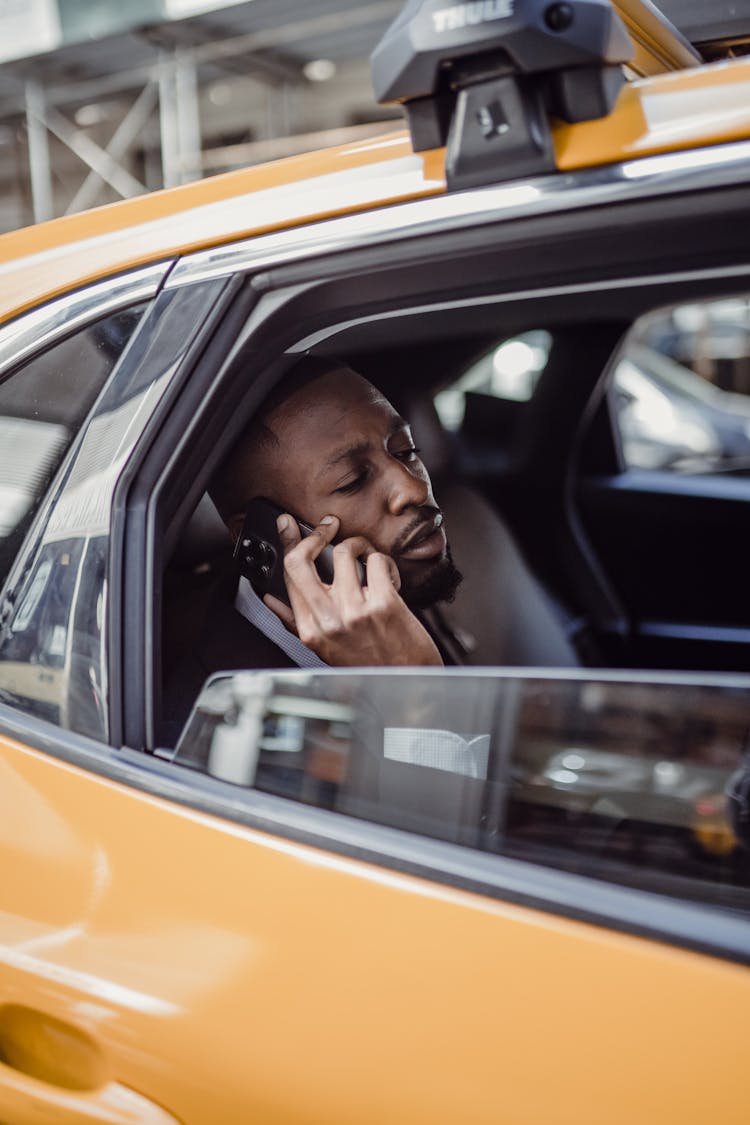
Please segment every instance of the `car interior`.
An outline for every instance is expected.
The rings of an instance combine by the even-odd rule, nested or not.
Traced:
[[[451,342],[433,341],[385,349],[349,349],[337,338],[329,343],[330,355],[345,356],[348,363],[380,388],[412,425],[448,527],[453,550],[465,579],[456,601],[444,610],[453,628],[465,638],[467,663],[479,664],[569,666],[579,662],[575,639],[582,619],[567,608],[562,582],[549,586],[544,566],[538,573],[519,544],[530,538],[524,531],[533,522],[526,503],[520,497],[511,508],[509,497],[519,495],[514,447],[520,440],[523,410],[512,410],[518,404],[492,399],[506,441],[491,442],[481,428],[495,429],[469,392],[463,425],[455,433],[445,428],[436,409],[435,396],[448,383],[454,382],[475,359],[498,343],[493,337],[473,334]],[[204,495],[181,535],[164,577],[164,675],[167,680],[174,663],[199,627],[213,588],[232,568],[232,543],[208,495]]]
[[[368,318],[320,333],[310,352],[342,359],[374,383],[411,423],[444,513],[454,555],[465,580],[454,603],[442,609],[454,633],[464,640],[466,664],[541,667],[585,666],[741,670],[750,669],[750,649],[743,631],[750,628],[750,614],[734,543],[737,516],[743,514],[750,494],[745,482],[728,474],[705,476],[631,469],[625,466],[611,373],[632,323],[603,314],[579,324],[558,313],[519,319],[489,303]],[[180,534],[164,574],[162,672],[165,682],[201,627],[216,583],[232,573],[232,543],[206,494]],[[480,376],[504,344],[526,347],[542,338],[541,365],[522,394],[496,394]]]
[[[535,670],[540,677],[524,687],[517,776],[501,829],[489,831],[486,810],[502,802],[502,785],[422,770],[369,753],[357,754],[346,786],[320,785],[307,775],[262,766],[256,782],[260,790],[329,807],[344,814],[560,867],[602,871],[606,878],[644,885],[668,872],[679,892],[728,903],[743,902],[748,878],[743,852],[723,845],[732,836],[715,810],[724,804],[709,793],[696,807],[708,844],[694,836],[674,847],[668,828],[640,825],[635,812],[581,811],[574,796],[539,807],[534,770],[566,774],[566,747],[577,747],[583,770],[624,779],[631,755],[700,762],[708,785],[717,754],[732,757],[743,742],[739,681],[729,685],[720,705],[728,714],[713,730],[700,689],[690,694],[700,715],[687,715],[685,695],[670,696],[658,672],[741,673],[750,670],[750,605],[736,536],[750,505],[750,486],[741,465],[711,446],[702,462],[669,447],[656,465],[653,447],[638,465],[625,411],[649,405],[617,381],[619,369],[640,356],[648,313],[657,325],[673,321],[673,308],[708,306],[727,298],[741,301],[745,325],[748,301],[742,292],[693,289],[660,303],[638,294],[630,301],[592,298],[583,320],[570,303],[539,300],[509,307],[496,300],[456,302],[331,322],[288,347],[281,361],[255,367],[250,381],[246,361],[234,362],[234,389],[265,377],[266,388],[307,353],[341,360],[375,384],[410,423],[443,511],[455,561],[465,577],[454,602],[440,608],[453,634],[461,639],[465,666]],[[202,494],[173,531],[161,589],[161,676],[166,685],[202,629],[213,627],[211,606],[217,585],[236,582],[231,539],[207,493],[219,456],[196,478]],[[605,710],[588,714],[575,681],[544,679],[545,671],[586,669],[638,670],[632,698],[604,687]],[[440,706],[459,714],[482,696],[482,672],[470,692],[458,669],[454,690],[446,682]],[[186,713],[156,725],[158,746],[192,745]],[[406,702],[386,684],[375,687],[391,716],[406,715]],[[263,394],[251,403],[236,399],[233,436],[246,426]],[[363,750],[380,738],[364,722],[355,735]],[[639,721],[640,752],[632,748],[634,707],[646,708]],[[534,765],[536,747],[547,747],[544,767]]]

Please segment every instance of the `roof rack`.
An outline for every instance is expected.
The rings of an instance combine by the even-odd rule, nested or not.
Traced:
[[[634,44],[634,55],[628,65],[633,72],[640,76],[648,76],[659,73],[687,68],[701,64],[703,60],[701,55],[687,38],[674,26],[663,12],[649,0],[612,0],[612,4],[623,21]]]
[[[446,179],[451,191],[555,170],[549,119],[550,115],[572,123],[603,117],[611,111],[624,81],[623,64],[632,63],[637,52],[617,9],[622,8],[629,24],[637,25],[633,11],[646,12],[651,44],[657,40],[658,12],[648,0],[450,0],[408,0],[372,54],[372,76],[377,101],[401,103],[405,110],[415,152],[446,145]],[[679,54],[674,37],[679,41],[683,65],[696,54],[676,31],[669,41],[676,66]]]

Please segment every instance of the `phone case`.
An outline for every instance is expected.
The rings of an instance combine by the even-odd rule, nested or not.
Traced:
[[[276,524],[277,517],[285,510],[263,497],[252,501],[248,507],[240,536],[235,547],[234,557],[238,569],[250,582],[254,590],[261,598],[266,594],[270,594],[289,605],[289,600],[283,573],[283,550]],[[328,545],[316,559],[316,568],[323,582],[330,583],[333,578],[333,549]],[[304,538],[314,530],[303,521],[296,519]],[[364,569],[360,567],[360,579],[364,576]]]

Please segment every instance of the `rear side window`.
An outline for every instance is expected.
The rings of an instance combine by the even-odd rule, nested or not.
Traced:
[[[750,299],[743,297],[685,304],[651,313],[636,321],[614,372],[613,406],[626,468],[694,474],[730,473],[745,475],[750,471]]]
[[[79,331],[13,371],[0,384],[0,584],[5,581],[35,513],[77,432],[134,331],[145,306],[141,305],[113,314]]]
[[[176,752],[175,761],[239,785],[486,852],[681,898],[750,913],[750,759],[747,752],[750,723],[746,679],[639,680],[601,674],[594,678],[509,675],[473,668],[470,675],[406,671],[369,673],[300,672],[219,676],[207,685]]]
[[[552,342],[551,334],[543,329],[535,329],[504,340],[474,363],[452,384],[442,389],[435,397],[435,406],[442,423],[449,431],[459,431],[471,419],[466,417],[475,409],[485,412],[492,409],[491,400],[515,404],[528,402],[532,398],[539,379],[547,364]]]

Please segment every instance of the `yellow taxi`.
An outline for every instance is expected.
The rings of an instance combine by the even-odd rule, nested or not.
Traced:
[[[710,63],[645,0],[412,0],[385,36],[372,61],[377,95],[404,105],[409,131],[177,188],[2,236],[0,251],[0,1121],[12,1123],[384,1123],[745,1123],[748,1114],[744,1014],[750,1004],[750,612],[743,526],[750,515],[750,68],[740,38]],[[224,457],[266,397],[304,355],[345,357],[412,421],[465,581],[442,619],[460,655],[443,669],[222,668],[195,685],[183,716],[167,715],[164,687],[211,618],[211,591],[233,571],[231,542],[207,496]]]

